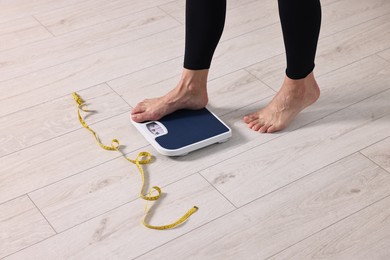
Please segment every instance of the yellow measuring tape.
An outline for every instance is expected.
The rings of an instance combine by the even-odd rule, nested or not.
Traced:
[[[161,194],[161,189],[155,185],[151,188],[148,196],[144,195],[145,179],[145,175],[143,170],[142,165],[150,163],[152,160],[152,155],[147,152],[143,152],[139,153],[135,160],[129,158],[124,155],[120,150],[120,144],[117,139],[113,139],[110,146],[104,145],[100,140],[96,132],[91,129],[86,123],[80,114],[80,110],[84,112],[91,112],[86,108],[85,101],[75,92],[71,94],[78,105],[78,118],[83,127],[90,131],[93,135],[98,143],[103,149],[111,151],[116,151],[120,152],[125,159],[132,163],[136,165],[141,175],[142,179],[142,184],[140,192],[140,197],[145,200],[150,201],[154,201],[159,199]],[[192,208],[178,220],[170,224],[159,226],[154,226],[146,223],[146,218],[149,211],[147,204],[145,208],[145,213],[144,217],[142,221],[143,225],[151,229],[161,230],[170,229],[175,227],[181,224],[187,220],[190,216],[198,210],[198,207],[195,206]],[[152,197],[152,192],[153,190],[157,191],[158,195]]]

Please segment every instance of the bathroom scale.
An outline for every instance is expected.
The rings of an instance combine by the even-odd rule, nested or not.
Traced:
[[[222,143],[228,140],[232,134],[231,129],[220,119],[206,108],[198,110],[188,110],[186,109],[180,110],[168,115],[157,121],[149,121],[138,123],[131,120],[133,124],[153,147],[160,153],[167,156],[181,156],[204,147],[217,143]]]

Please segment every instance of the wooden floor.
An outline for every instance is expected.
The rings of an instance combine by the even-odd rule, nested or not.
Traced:
[[[274,134],[261,134],[250,131],[241,120],[244,115],[266,105],[282,84],[285,66],[285,57],[276,0],[229,0],[225,31],[215,54],[209,79],[210,108],[233,129],[231,141],[204,149],[179,158],[169,158],[159,155],[129,123],[129,112],[141,99],[162,95],[176,84],[182,67],[184,44],[184,0],[11,0],[0,0],[0,259],[163,259],[348,259],[390,259],[390,0],[322,0],[323,21],[317,55],[315,72],[322,91],[320,100],[300,114],[288,129]],[[176,220],[194,205],[200,208],[185,224],[172,230],[158,231],[145,228],[141,223],[146,202],[139,198],[141,179],[136,167],[122,158],[119,153],[102,150],[89,132],[80,125],[77,118],[77,107],[71,95],[76,90],[96,112],[85,119],[107,145],[114,138],[119,139],[129,157],[134,158],[141,151],[149,151],[155,156],[152,164],[146,167],[148,188],[155,185],[162,187],[164,195],[154,206],[150,222],[155,225],[166,224]]]

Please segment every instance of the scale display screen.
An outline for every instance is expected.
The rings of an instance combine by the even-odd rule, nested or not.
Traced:
[[[163,128],[158,124],[155,122],[151,122],[146,124],[147,129],[153,134],[157,136],[164,134],[165,134],[165,132]]]

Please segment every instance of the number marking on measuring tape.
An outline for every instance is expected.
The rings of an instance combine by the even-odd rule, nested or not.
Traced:
[[[125,159],[132,163],[136,165],[141,175],[142,183],[139,196],[143,199],[147,201],[155,201],[159,199],[161,195],[161,189],[157,186],[153,186],[150,190],[149,195],[144,195],[145,181],[145,174],[142,165],[149,164],[152,160],[152,155],[147,152],[140,152],[135,160],[129,158],[124,155],[120,150],[120,142],[116,139],[111,140],[111,146],[104,145],[100,140],[96,132],[91,129],[85,121],[81,115],[80,111],[87,112],[92,112],[88,110],[84,100],[75,92],[71,94],[78,105],[78,118],[82,126],[91,132],[95,138],[100,147],[106,150],[112,151],[116,151],[120,152]],[[151,229],[162,230],[171,229],[183,223],[194,213],[199,209],[195,206],[189,210],[182,217],[176,221],[170,224],[158,226],[151,225],[147,223],[145,219],[147,218],[149,210],[147,204],[146,204],[144,217],[141,223],[146,227]],[[152,192],[153,190],[157,191],[158,195],[152,197]]]

